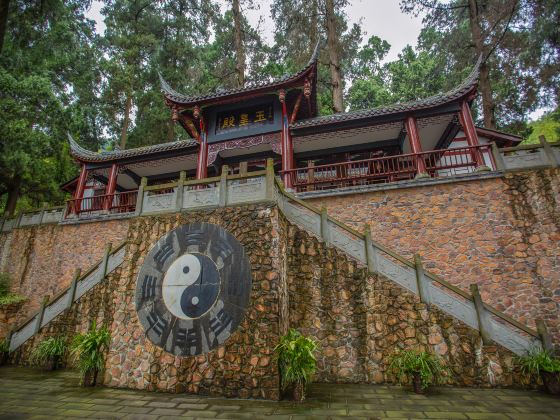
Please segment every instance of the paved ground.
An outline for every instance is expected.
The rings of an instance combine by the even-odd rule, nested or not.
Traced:
[[[434,389],[428,396],[418,396],[401,387],[354,385],[317,384],[311,386],[311,394],[307,401],[297,405],[287,401],[275,402],[244,400],[230,400],[184,395],[153,393],[103,388],[87,389],[78,387],[78,378],[75,372],[45,372],[31,369],[4,367],[0,369],[0,419],[16,419],[99,418],[154,419],[191,418],[252,419],[335,419],[341,417],[350,417],[355,419],[402,418],[465,419],[560,419],[560,400],[542,393],[513,390],[491,390],[444,388]]]

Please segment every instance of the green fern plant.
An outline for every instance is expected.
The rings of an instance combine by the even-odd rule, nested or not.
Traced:
[[[0,340],[0,366],[4,365],[7,362],[9,354],[9,343],[8,343],[6,339]]]
[[[67,338],[61,336],[59,337],[51,337],[40,342],[36,348],[32,351],[31,358],[32,363],[39,365],[50,365],[51,370],[56,370],[60,362],[64,357],[68,349]]]
[[[523,373],[529,375],[540,377],[543,372],[554,373],[560,372],[560,360],[553,358],[550,353],[541,349],[530,351],[526,356],[518,357],[517,362],[520,366]]]
[[[85,386],[95,386],[98,373],[103,369],[105,360],[105,353],[108,348],[110,340],[110,334],[106,326],[103,326],[98,329],[95,320],[91,325],[90,329],[85,333],[76,335],[72,344],[72,353],[76,359],[78,368],[82,377],[82,384]]]
[[[407,384],[412,380],[415,392],[420,393],[431,385],[441,383],[444,378],[450,373],[449,369],[442,364],[440,358],[433,354],[427,352],[414,350],[403,350],[393,355],[389,365],[389,370],[396,374],[398,382],[403,385]]]
[[[284,390],[290,385],[294,385],[294,399],[300,401],[304,399],[305,395],[305,387],[311,378],[316,369],[317,362],[314,353],[317,348],[316,342],[310,338],[304,336],[295,329],[290,329],[287,334],[281,337],[279,344],[275,348],[275,354],[278,361],[282,387]]]

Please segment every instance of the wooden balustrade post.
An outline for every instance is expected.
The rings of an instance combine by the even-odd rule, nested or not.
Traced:
[[[75,296],[78,281],[79,281],[81,274],[81,269],[77,268],[75,272],[74,276],[70,285],[69,292],[68,301],[67,299],[66,309],[69,309],[73,304],[73,303]]]
[[[484,345],[491,345],[492,343],[490,332],[491,330],[489,323],[489,313],[485,308],[480,294],[479,289],[477,284],[471,284],[470,288],[477,316],[479,331]]]
[[[364,228],[365,248],[366,260],[369,273],[375,273],[379,271],[378,262],[378,248],[372,243],[371,236],[370,228],[367,223]]]
[[[554,151],[550,145],[546,140],[545,136],[541,135],[540,137],[539,135],[539,141],[549,162],[550,166],[554,168],[559,167],[560,167],[560,158],[559,158],[555,155]]]
[[[552,340],[550,335],[547,329],[546,325],[542,319],[537,319],[536,322],[537,331],[542,344],[543,349],[548,352],[552,352],[553,350]]]
[[[180,171],[180,175],[177,186],[176,201],[176,205],[175,207],[178,212],[182,209],[183,202],[184,188],[184,184],[186,180],[186,171]]]
[[[229,170],[229,169],[228,165],[223,165],[221,174],[220,178],[219,193],[219,202],[218,202],[220,207],[225,207],[227,204],[227,195],[228,191],[227,184],[227,178]]]
[[[429,305],[431,302],[431,298],[429,290],[429,280],[425,274],[425,272],[420,255],[418,254],[414,254],[414,261],[416,276],[418,292],[421,302]]]
[[[49,300],[49,296],[45,296],[41,304],[39,311],[37,315],[37,319],[34,330],[34,334],[37,334],[40,330],[44,314],[44,312]]]
[[[423,156],[418,154],[422,153],[422,149],[416,119],[413,115],[406,116],[405,125],[412,153],[416,155],[414,158],[416,162],[416,179],[425,178],[430,176],[427,172]]]
[[[137,216],[141,215],[143,210],[144,193],[144,189],[147,185],[147,178],[142,176],[141,181],[141,182],[139,186],[136,205],[135,212]]]
[[[492,141],[491,146],[491,152],[496,166],[495,170],[502,171],[506,169],[506,167],[504,159],[496,143]]]
[[[272,158],[268,158],[266,164],[266,176],[265,183],[266,199],[271,201],[274,200],[274,176],[275,178],[274,169],[274,161]]]
[[[328,221],[328,217],[327,208],[323,206],[321,210],[321,216],[320,214],[321,219],[320,224],[321,236],[324,242],[329,243],[330,241],[330,231]]]
[[[308,185],[307,186],[307,191],[313,191],[315,188],[314,182],[315,180],[315,175],[314,177],[315,172],[314,170],[315,162],[313,161],[308,161],[307,180]],[[297,177],[297,171],[295,176]],[[296,178],[296,182],[297,184],[297,180]]]
[[[112,243],[108,242],[106,246],[101,264],[100,271],[100,278],[102,281],[105,277],[107,273],[108,266],[108,262],[111,252],[112,247]]]

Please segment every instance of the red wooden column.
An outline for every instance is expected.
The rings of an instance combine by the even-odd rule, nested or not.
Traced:
[[[208,147],[207,138],[207,132],[203,116],[200,114],[200,137],[199,150],[197,164],[196,179],[203,179],[207,178]]]
[[[86,165],[82,163],[81,171],[78,179],[76,188],[74,192],[74,207],[70,209],[70,213],[74,213],[77,215],[79,214],[81,207],[81,200],[83,196],[87,179],[87,172]]]
[[[466,100],[461,103],[461,109],[459,113],[460,122],[466,137],[467,142],[468,146],[478,146],[479,142],[471,112],[470,107]],[[484,160],[481,153],[479,149],[472,149],[471,154],[473,160],[477,168],[485,168]]]
[[[106,196],[103,205],[103,209],[109,211],[111,208],[116,188],[118,172],[118,166],[115,162],[111,167],[108,178],[105,194]]]
[[[279,91],[279,99],[282,105],[282,135],[281,139],[282,161],[282,170],[285,171],[290,170],[294,168],[294,162],[293,145],[289,129],[289,120],[285,101],[286,97],[286,93],[284,89]],[[293,173],[284,173],[283,178],[284,184],[286,188],[292,188],[292,181]]]
[[[422,152],[422,149],[419,136],[416,119],[413,115],[406,116],[405,125],[408,136],[411,148],[411,152],[415,154]],[[426,169],[425,163],[422,156],[416,156],[417,169],[417,173],[416,177],[424,177],[428,176]]]

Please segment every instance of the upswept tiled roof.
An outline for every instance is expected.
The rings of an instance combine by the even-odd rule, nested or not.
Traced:
[[[431,108],[455,101],[464,97],[472,91],[477,85],[482,57],[479,58],[470,75],[459,85],[453,89],[447,92],[431,96],[427,98],[414,101],[399,103],[387,106],[335,114],[327,116],[321,116],[298,121],[290,126],[294,130],[340,122],[365,119],[394,114]]]
[[[318,42],[315,47],[314,51],[306,67],[297,73],[285,75],[271,81],[267,81],[251,83],[243,87],[225,90],[220,90],[210,93],[193,96],[188,96],[180,93],[173,89],[160,73],[159,76],[162,90],[166,99],[172,102],[183,105],[199,103],[211,100],[224,98],[256,90],[265,90],[279,88],[283,85],[297,80],[308,72],[316,65],[319,53],[320,42]]]
[[[77,159],[84,162],[107,162],[125,159],[126,158],[149,155],[161,152],[186,149],[197,145],[198,143],[194,140],[177,141],[159,144],[132,149],[111,151],[98,153],[87,150],[81,146],[68,134],[71,154]]]

